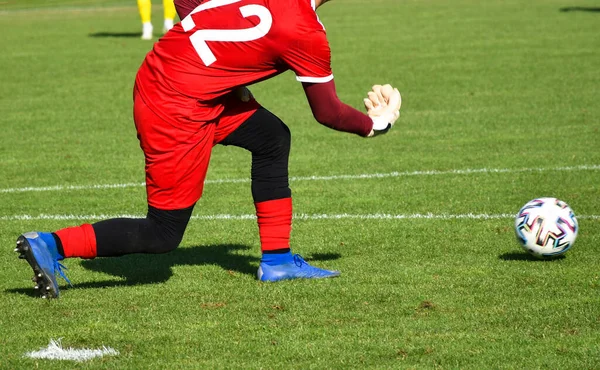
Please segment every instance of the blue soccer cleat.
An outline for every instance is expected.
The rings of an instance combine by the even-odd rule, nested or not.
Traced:
[[[260,281],[275,281],[293,279],[315,279],[335,277],[340,275],[340,271],[333,271],[322,269],[310,265],[299,255],[297,254],[293,256],[293,261],[294,262],[276,265],[269,265],[265,263],[260,263],[257,276]]]
[[[17,239],[15,251],[20,253],[19,258],[27,260],[34,272],[33,282],[36,284],[34,288],[39,293],[42,298],[57,298],[59,295],[59,290],[55,275],[57,271],[70,285],[70,282],[62,270],[64,266],[57,261],[64,259],[58,252],[55,240],[51,233],[28,232],[22,235]]]

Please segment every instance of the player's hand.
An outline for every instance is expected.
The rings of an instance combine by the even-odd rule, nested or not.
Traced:
[[[238,87],[234,92],[239,99],[243,102],[247,102],[254,98],[251,92],[248,88],[244,87]]]
[[[368,94],[369,100],[376,105],[381,105],[379,104],[387,105],[387,103],[394,90],[390,83],[385,85],[374,85],[371,90]]]
[[[368,114],[373,121],[373,128],[371,132],[368,136],[371,137],[386,133],[392,127],[399,116],[401,104],[401,96],[398,90],[388,84],[386,85],[374,85],[372,89],[368,94],[368,98],[364,99],[364,104]]]

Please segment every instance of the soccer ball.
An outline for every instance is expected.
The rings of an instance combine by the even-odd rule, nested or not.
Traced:
[[[515,230],[517,239],[525,250],[538,258],[555,257],[561,255],[571,248],[575,241],[578,230],[578,223],[572,209],[564,202],[555,198],[538,198],[526,203],[520,210],[515,219]]]

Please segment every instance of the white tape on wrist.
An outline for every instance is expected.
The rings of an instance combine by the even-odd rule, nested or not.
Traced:
[[[387,129],[389,124],[390,124],[389,120],[382,116],[376,116],[372,117],[369,117],[372,119],[373,123],[373,130],[378,131],[385,130]]]

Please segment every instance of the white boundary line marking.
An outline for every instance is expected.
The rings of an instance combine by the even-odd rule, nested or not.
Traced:
[[[8,188],[0,189],[0,193],[9,193],[32,192],[59,191],[83,190],[102,189],[113,189],[120,188],[137,187],[141,187],[145,186],[145,183],[126,183],[124,184],[111,184],[89,185],[77,185],[67,186],[59,185],[40,187],[32,187],[12,188]]]
[[[102,357],[106,355],[111,356],[119,355],[120,352],[110,347],[102,346],[102,348],[94,349],[89,349],[85,348],[81,349],[75,349],[70,347],[64,348],[61,343],[61,339],[55,340],[51,338],[48,347],[39,350],[26,353],[24,357],[36,359],[64,360],[68,360],[80,362],[86,361],[98,357]]]
[[[367,214],[344,214],[294,214],[294,220],[334,220],[349,219],[372,220],[403,220],[407,219],[444,220],[459,220],[463,219],[476,220],[510,219],[514,218],[517,214],[477,214],[473,213],[459,214],[442,214],[424,213],[402,214],[387,214],[383,213]],[[30,215],[22,215],[0,216],[0,221],[10,221],[51,220],[64,221],[62,220],[75,221],[100,220],[116,218],[144,218],[146,215],[138,214],[100,214],[78,215],[69,214],[57,215],[48,214]],[[217,214],[215,215],[196,215],[191,217],[192,220],[210,221],[221,220],[233,221],[242,220],[255,220],[256,216],[252,214],[233,215],[229,214]],[[578,215],[577,219],[587,219],[600,220],[600,215]]]
[[[593,171],[600,170],[600,165],[580,165],[578,166],[572,166],[549,168],[523,168],[519,169],[499,168],[460,169],[441,171],[436,170],[422,171],[412,171],[381,173],[361,174],[352,175],[348,174],[324,176],[291,177],[290,182],[301,181],[321,181],[342,180],[365,179],[392,178],[414,176],[460,175],[482,174],[537,172],[542,172],[559,171],[563,172],[576,171]],[[0,188],[0,193],[44,192],[47,191],[66,191],[112,189],[135,187],[143,187],[146,183],[140,183],[106,184],[80,185],[58,185],[39,187]],[[227,179],[206,180],[204,184],[245,183],[250,182],[250,178],[232,179]]]

